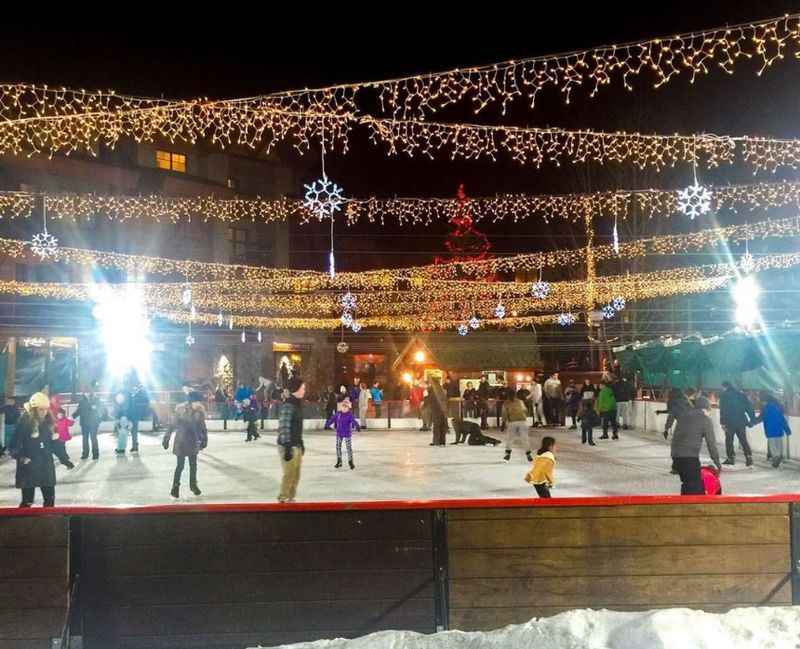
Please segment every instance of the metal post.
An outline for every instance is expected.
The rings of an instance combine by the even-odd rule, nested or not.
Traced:
[[[800,503],[794,502],[790,504],[790,525],[791,557],[791,567],[792,603],[796,605],[800,604]]]
[[[447,511],[437,509],[432,512],[432,534],[434,581],[435,631],[440,632],[449,629],[449,580],[448,557],[447,522]]]
[[[387,400],[386,402],[387,422],[387,428],[391,430],[391,407],[393,402],[391,400]]]

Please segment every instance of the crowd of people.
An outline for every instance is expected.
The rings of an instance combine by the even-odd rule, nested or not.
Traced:
[[[487,434],[490,404],[495,407],[499,430],[505,435],[503,461],[510,462],[515,445],[522,448],[532,468],[525,478],[541,497],[549,497],[554,484],[556,440],[545,435],[535,454],[534,432],[537,427],[579,429],[582,444],[596,447],[595,430],[602,432],[598,440],[619,440],[620,430],[631,428],[634,387],[627,377],[607,372],[599,385],[586,378],[580,386],[572,379],[564,386],[556,372],[541,383],[535,381],[519,387],[490,386],[485,376],[476,385],[466,382],[462,393],[453,378],[421,380],[411,385],[408,399],[412,412],[422,420],[422,430],[432,430],[431,446],[444,446],[452,425],[455,445],[498,446],[504,442]],[[74,466],[65,447],[76,419],[81,422],[82,460],[99,458],[98,431],[101,421],[113,419],[117,456],[127,452],[138,453],[138,423],[150,412],[147,391],[138,381],[130,381],[114,393],[110,405],[103,402],[93,384],[80,398],[72,417],[68,417],[58,395],[49,396],[47,389],[32,396],[19,411],[10,399],[3,408],[5,444],[17,462],[16,485],[22,492],[20,507],[32,506],[35,488],[40,488],[45,507],[55,503],[55,458],[70,470]],[[682,494],[721,493],[720,475],[723,466],[736,464],[735,441],[739,443],[748,467],[754,464],[746,430],[762,423],[768,442],[768,459],[776,469],[785,459],[784,437],[792,433],[780,402],[768,391],[761,394],[759,415],[747,395],[726,381],[719,396],[720,421],[725,437],[725,460],[720,458],[706,394],[673,389],[667,401],[664,439],[671,439],[672,472],[680,477]],[[241,383],[229,400],[230,416],[246,421],[246,442],[260,438],[256,422],[263,413],[265,395],[277,401],[278,429],[277,442],[283,473],[278,500],[289,503],[295,499],[305,447],[303,441],[303,404],[307,387],[299,376],[290,375],[281,386],[262,381],[256,390]],[[324,429],[335,431],[336,470],[343,466],[343,449],[350,469],[355,470],[353,433],[366,429],[369,413],[379,418],[384,401],[383,388],[376,380],[370,388],[356,376],[350,385],[331,386],[319,397],[324,407]],[[185,387],[185,397],[171,415],[161,444],[177,457],[170,494],[179,499],[182,473],[188,462],[190,491],[199,496],[197,456],[208,444],[206,394]],[[699,457],[704,443],[714,464],[702,467]],[[0,456],[7,450],[0,445]]]

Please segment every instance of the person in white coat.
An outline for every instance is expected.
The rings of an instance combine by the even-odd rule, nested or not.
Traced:
[[[542,425],[542,406],[543,396],[542,385],[537,381],[532,382],[531,389],[530,388],[531,395],[533,426],[537,427]]]
[[[358,401],[359,415],[359,424],[361,429],[367,429],[367,416],[369,407],[369,403],[372,398],[371,392],[370,391],[365,383],[361,383],[360,388]]]

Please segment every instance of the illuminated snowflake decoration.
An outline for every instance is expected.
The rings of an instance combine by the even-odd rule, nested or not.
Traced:
[[[678,192],[678,200],[677,209],[692,220],[697,216],[704,214],[710,211],[712,194],[707,188],[695,182],[695,183]]]
[[[357,303],[356,298],[353,294],[348,291],[347,293],[342,296],[341,300],[341,304],[344,310],[351,311],[355,309]]]
[[[506,310],[505,306],[501,303],[499,303],[496,307],[494,311],[495,318],[502,319],[504,318],[506,314]]]
[[[193,335],[189,334],[190,335],[187,335],[185,339],[185,343],[187,346],[191,346],[195,344],[195,339]]]
[[[356,321],[352,321],[351,329],[353,333],[357,333],[362,329],[362,325]]]
[[[343,326],[347,327],[351,327],[354,321],[351,313],[346,312],[341,315],[341,322]]]
[[[183,304],[187,307],[192,301],[192,293],[191,288],[187,287],[183,290],[181,299]]]
[[[550,291],[550,284],[546,282],[540,280],[532,284],[531,289],[531,294],[534,298],[539,299],[545,299],[549,295]]]
[[[614,318],[617,312],[613,306],[609,305],[605,305],[602,309],[603,318],[609,320]]]
[[[562,313],[557,316],[557,321],[560,326],[565,327],[570,326],[576,322],[576,316],[572,313]]]
[[[224,323],[224,318],[222,313],[221,312],[218,314],[217,323],[219,327],[222,327]]]
[[[468,325],[474,330],[478,329],[481,325],[481,321],[480,320],[477,316],[473,316],[468,322]]]
[[[457,329],[457,333],[461,336],[465,336],[469,333],[469,329],[467,325],[462,323],[462,324],[458,325]]]
[[[331,217],[340,210],[344,200],[342,193],[344,190],[324,175],[321,178],[310,184],[304,185],[306,190],[305,197],[304,206],[320,220]]]
[[[626,303],[625,299],[622,297],[616,297],[611,301],[611,305],[615,311],[621,311],[625,309]]]
[[[745,274],[749,274],[753,272],[755,268],[755,260],[752,254],[746,252],[740,259],[739,265],[741,272]]]
[[[44,260],[55,255],[58,248],[58,239],[54,236],[45,231],[34,235],[28,244],[30,247],[32,252]]]

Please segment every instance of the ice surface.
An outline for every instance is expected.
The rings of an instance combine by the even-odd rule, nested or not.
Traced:
[[[430,446],[431,434],[413,430],[368,430],[353,435],[356,470],[335,469],[335,438],[331,431],[306,432],[306,450],[297,500],[306,501],[535,497],[535,493],[522,479],[528,467],[523,448],[515,448],[509,465],[502,461],[504,447]],[[640,494],[678,494],[678,477],[670,475],[669,446],[659,434],[621,430],[620,441],[598,440],[596,447],[582,446],[577,431],[534,428],[534,444],[545,434],[553,434],[558,441],[555,496],[606,496]],[[117,458],[113,451],[114,439],[110,433],[100,433],[101,460],[79,460],[81,449],[80,435],[67,444],[68,452],[77,465],[71,472],[59,466],[56,505],[112,506],[173,503],[169,493],[176,458],[160,446],[160,436],[140,433],[140,454]],[[281,470],[273,432],[264,431],[258,441],[245,443],[242,431],[210,432],[209,446],[199,457],[199,483],[204,495],[196,499],[188,493],[188,465],[184,472],[182,502],[272,502],[276,497]],[[789,464],[776,471],[761,456],[752,470],[740,464],[722,474],[724,493],[741,495],[797,492],[798,483],[797,465]],[[17,506],[20,492],[13,488],[15,462],[7,457],[0,459],[0,506]],[[495,431],[488,434],[502,438],[502,433]]]
[[[672,609],[644,612],[623,612],[580,610],[566,612],[550,618],[536,619],[522,625],[513,625],[490,632],[468,632],[450,631],[427,635],[404,631],[384,631],[353,640],[337,639],[281,646],[296,649],[797,649],[800,645],[800,607],[778,608],[748,608],[736,609],[724,614],[714,614],[688,609]]]

